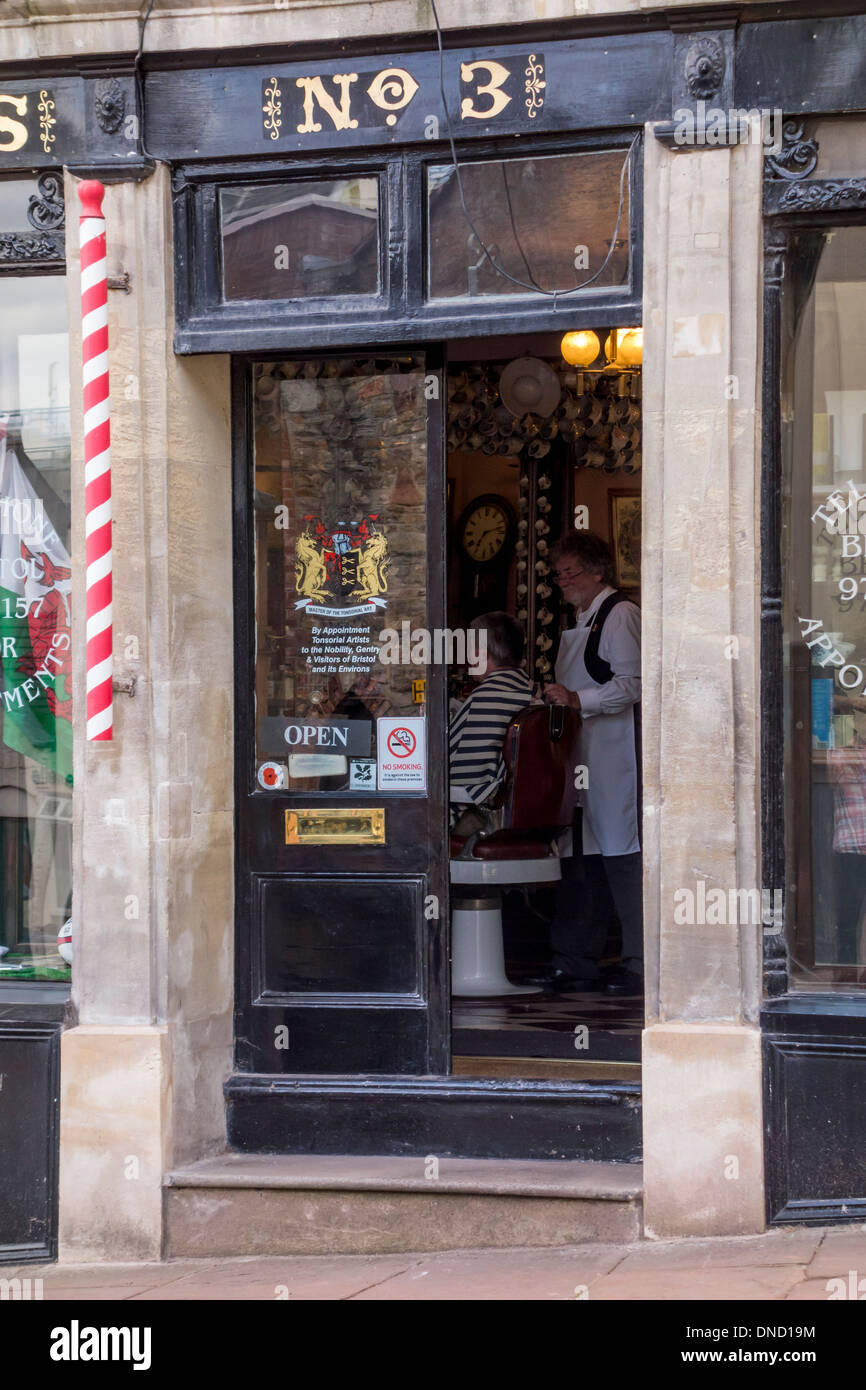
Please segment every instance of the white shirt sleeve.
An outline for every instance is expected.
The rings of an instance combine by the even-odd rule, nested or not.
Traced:
[[[616,605],[610,612],[603,626],[598,655],[610,665],[614,674],[609,682],[601,686],[592,685],[577,691],[581,704],[581,714],[588,717],[598,714],[615,714],[639,702],[641,698],[641,611],[629,601]]]

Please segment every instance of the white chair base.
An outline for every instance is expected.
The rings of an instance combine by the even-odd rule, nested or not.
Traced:
[[[501,893],[486,897],[457,896],[452,909],[452,996],[477,998],[542,993],[541,987],[511,984],[505,972],[501,903]],[[450,862],[450,877],[452,885],[471,886],[491,888],[521,884],[558,881],[561,877],[559,856],[551,855],[531,860],[484,860],[452,858]]]
[[[505,972],[501,902],[498,896],[494,898],[464,900],[456,904],[452,911],[452,996],[477,998],[540,993],[539,987],[515,985],[509,981]]]

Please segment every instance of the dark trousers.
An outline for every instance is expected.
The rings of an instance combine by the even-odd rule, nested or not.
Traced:
[[[618,917],[622,932],[622,958],[624,966],[638,973],[643,971],[642,862],[642,854],[638,852],[620,856],[578,855],[562,859],[562,879],[558,890],[556,910],[551,929],[552,961],[553,967],[582,978],[591,979],[597,976],[610,927]]]
[[[859,947],[860,925],[866,899],[866,854],[838,852],[833,855],[835,897],[835,920],[836,926],[835,949],[831,954],[835,964],[859,964]]]

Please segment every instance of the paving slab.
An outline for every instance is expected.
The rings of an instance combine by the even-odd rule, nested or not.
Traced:
[[[830,1291],[828,1287],[828,1279],[823,1278],[807,1278],[793,1287],[786,1297],[786,1301],[814,1301],[825,1302],[830,1300]]]
[[[96,1287],[115,1291],[113,1296],[119,1298],[127,1297],[148,1287],[173,1283],[179,1276],[177,1267],[167,1262],[145,1262],[133,1264],[68,1265],[57,1264],[24,1267],[11,1271],[0,1265],[0,1278],[42,1279],[45,1298],[70,1297],[90,1297],[89,1290]],[[58,1288],[64,1291],[58,1295]]]
[[[803,1268],[797,1266],[744,1268],[695,1266],[666,1269],[658,1267],[633,1268],[628,1271],[620,1266],[610,1274],[590,1283],[589,1296],[590,1301],[647,1301],[695,1300],[699,1301],[764,1300],[782,1300],[788,1297],[792,1289],[803,1280]]]
[[[704,1265],[716,1268],[808,1264],[820,1247],[824,1233],[823,1228],[798,1227],[790,1230],[773,1230],[757,1236],[646,1242],[629,1250],[626,1262],[626,1270],[662,1267],[668,1269],[700,1267]]]
[[[573,1249],[468,1252],[445,1256],[421,1257],[403,1273],[353,1296],[353,1301],[571,1301],[586,1295],[590,1282],[613,1270],[622,1257],[622,1250],[587,1246]]]
[[[850,1269],[858,1270],[860,1277],[866,1278],[866,1227],[859,1225],[853,1228],[833,1228],[822,1230],[822,1240],[808,1268],[808,1277],[813,1278],[822,1276],[831,1277],[846,1275]]]
[[[419,1257],[407,1256],[356,1257],[352,1256],[312,1256],[269,1260],[226,1260],[222,1267],[204,1274],[188,1267],[174,1284],[154,1288],[133,1296],[132,1301],[218,1300],[223,1301],[342,1301],[362,1294],[367,1289],[404,1274]]]
[[[828,1278],[848,1278],[849,1269],[866,1281],[866,1229],[856,1229],[796,1228],[770,1231],[763,1236],[637,1243],[593,1242],[545,1248],[522,1247],[381,1254],[308,1254],[170,1260],[138,1264],[6,1266],[0,1270],[3,1278],[42,1279],[45,1300],[92,1301],[335,1301],[563,1301],[583,1299],[606,1301],[657,1300],[829,1300]]]

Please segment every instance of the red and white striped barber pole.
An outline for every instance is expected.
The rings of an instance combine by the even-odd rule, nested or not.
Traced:
[[[88,740],[111,740],[113,723],[112,692],[113,660],[111,483],[106,242],[102,204],[105,188],[99,181],[84,181],[78,186],[81,203],[80,237],[85,479],[86,625],[86,735]]]

